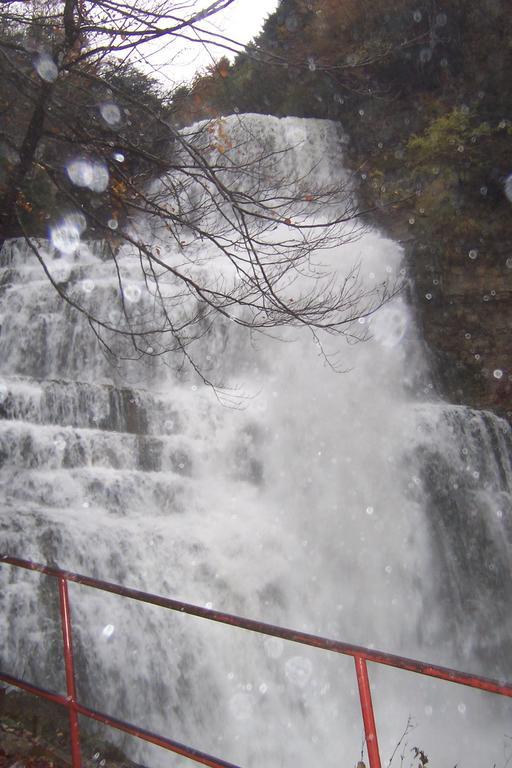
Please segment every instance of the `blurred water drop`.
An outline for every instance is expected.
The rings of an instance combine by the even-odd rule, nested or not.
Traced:
[[[384,347],[393,347],[399,344],[403,338],[407,330],[408,320],[406,312],[399,306],[388,306],[379,310],[374,316],[371,321],[371,327],[374,338]]]
[[[413,20],[417,23],[421,22],[422,18],[422,14],[420,10],[416,10],[413,14]]]
[[[113,634],[115,630],[115,628],[113,624],[107,624],[103,629],[101,633],[104,638],[110,638]]]
[[[275,637],[267,637],[264,641],[264,645],[265,651],[269,657],[275,659],[279,658],[282,654],[284,649],[284,644],[282,639]]]
[[[466,710],[466,705],[463,703],[459,703],[457,708],[460,714],[465,714]]]
[[[80,238],[86,226],[85,217],[81,214],[70,214],[66,216],[59,222],[49,228],[50,239],[53,246],[62,253],[67,254],[72,254],[80,247]]]
[[[116,219],[113,218],[108,221],[108,227],[112,230],[116,230],[118,227],[118,223]]]
[[[316,69],[316,63],[313,57],[308,57],[308,61],[307,59],[308,65],[308,69],[311,71],[315,71]]]
[[[104,102],[99,107],[100,113],[103,119],[108,125],[112,126],[116,126],[120,124],[122,117],[121,110],[118,105],[113,102]]]
[[[82,290],[86,293],[91,293],[94,289],[95,285],[93,280],[89,279],[88,279],[81,281],[81,286]]]
[[[299,656],[295,656],[288,660],[285,665],[285,672],[286,676],[290,682],[299,687],[305,687],[309,681],[313,669],[311,661],[309,659]]]
[[[511,203],[512,201],[512,174],[510,174],[506,179],[504,183],[504,191],[507,198]]]
[[[46,82],[54,82],[58,76],[58,70],[57,66],[50,55],[46,53],[41,53],[34,61],[34,66],[39,76]]]
[[[238,720],[247,720],[251,718],[253,711],[253,705],[252,698],[246,693],[237,693],[230,699],[229,708],[233,716]]]
[[[128,284],[123,287],[123,296],[128,302],[135,303],[139,301],[141,297],[142,293],[141,289],[138,285],[132,284]]]
[[[366,514],[370,516],[373,515],[374,511],[374,509],[372,506],[368,506],[366,509]]]
[[[475,249],[471,249],[468,254],[469,258],[472,260],[476,260],[478,256],[478,251]]]
[[[500,369],[495,369],[493,372],[493,374],[494,378],[499,380],[500,379],[503,377],[503,371]]]
[[[105,191],[108,186],[109,180],[109,174],[105,164],[100,161],[95,161],[84,158],[76,158],[68,163],[66,167],[66,171],[69,178],[76,186],[88,188],[92,191],[99,193]]]
[[[442,27],[446,26],[448,19],[447,14],[443,13],[438,13],[435,19],[435,23],[437,27]]]
[[[121,152],[114,152],[113,157],[113,158],[116,162],[120,162],[120,163],[124,162],[125,158],[125,155]]]

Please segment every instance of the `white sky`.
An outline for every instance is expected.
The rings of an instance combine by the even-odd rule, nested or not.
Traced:
[[[245,44],[254,38],[260,31],[264,21],[276,8],[279,0],[237,0],[225,11],[214,16],[205,25],[214,31],[227,36],[241,43]],[[232,55],[215,46],[208,48],[200,43],[192,44],[168,65],[163,67],[160,73],[167,81],[169,85],[192,80],[196,73],[227,54],[232,59]],[[166,55],[163,50],[158,57],[162,60]],[[152,57],[153,63],[156,59]]]

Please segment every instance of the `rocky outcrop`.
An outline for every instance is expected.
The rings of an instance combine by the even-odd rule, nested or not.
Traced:
[[[512,259],[505,254],[482,254],[475,249],[465,253],[433,245],[409,245],[407,255],[418,319],[426,343],[431,352],[439,390],[452,402],[494,411],[510,420],[512,416],[512,346],[510,342],[510,329],[512,325]]]

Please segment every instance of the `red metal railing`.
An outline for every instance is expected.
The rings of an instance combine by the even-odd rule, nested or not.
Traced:
[[[355,663],[368,757],[371,768],[381,768],[377,735],[367,665],[368,661],[436,678],[505,696],[512,697],[512,683],[498,681],[427,663],[273,625],[205,608],[99,580],[90,577],[5,555],[0,555],[0,562],[14,566],[43,573],[57,579],[59,587],[60,611],[63,637],[67,695],[63,696],[1,672],[0,680],[67,708],[69,713],[72,760],[73,768],[81,767],[78,715],[82,715],[213,768],[239,768],[234,765],[188,746],[84,706],[77,699],[75,682],[70,608],[67,582],[73,582],[132,599],[270,636],[353,657]]]

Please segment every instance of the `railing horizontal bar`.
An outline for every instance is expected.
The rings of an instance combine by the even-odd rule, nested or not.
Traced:
[[[170,751],[174,752],[202,764],[216,768],[239,768],[239,766],[214,757],[208,754],[182,744],[176,741],[157,735],[152,732],[115,718],[110,717],[102,713],[87,708],[77,703],[77,711],[81,714],[109,726],[125,732]]]
[[[69,708],[69,702],[65,696],[56,693],[30,683],[0,671],[0,681],[12,686],[22,689],[34,695],[63,706]]]
[[[44,573],[54,577],[63,577],[70,581],[94,588],[179,612],[207,619],[262,634],[279,637],[286,640],[350,656],[363,658],[368,661],[412,672],[505,696],[512,697],[512,683],[474,675],[457,670],[427,663],[409,658],[343,642],[233,615],[159,596],[79,574],[0,554],[0,562]]]
[[[213,768],[241,768],[236,765],[217,758],[176,741],[161,736],[150,731],[86,707],[76,702],[72,708],[79,714],[139,738],[143,740]],[[63,696],[26,682],[10,675],[0,672],[0,680],[10,685],[17,687],[37,696],[69,708],[71,703]]]

